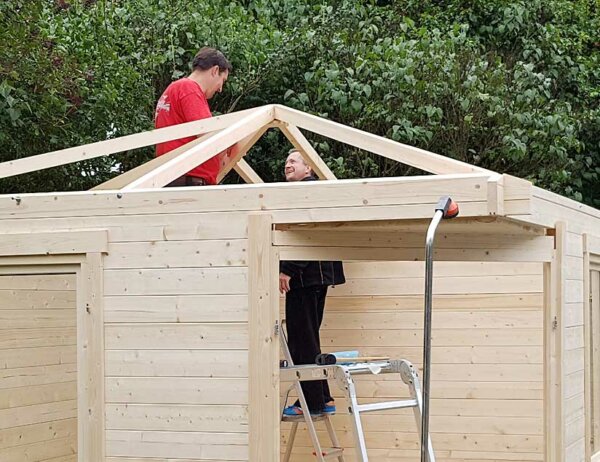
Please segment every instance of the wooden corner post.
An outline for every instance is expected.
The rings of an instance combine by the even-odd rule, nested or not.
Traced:
[[[104,416],[105,410],[104,367],[104,330],[103,307],[103,272],[102,253],[98,252],[87,253],[78,273],[77,294],[78,299],[77,310],[78,406],[78,461],[105,461],[105,427]]]
[[[251,213],[248,218],[248,287],[249,303],[249,461],[273,462],[278,461],[280,452],[279,429],[280,412],[279,405],[279,332],[278,257],[276,249],[272,244],[272,216],[267,213]]]
[[[557,221],[556,226],[554,255],[551,262],[544,264],[544,364],[544,389],[545,453],[544,461],[549,462],[562,462],[564,453],[563,397],[563,381],[562,377],[563,351],[563,327],[564,283],[565,277],[563,268],[566,251],[566,223]]]

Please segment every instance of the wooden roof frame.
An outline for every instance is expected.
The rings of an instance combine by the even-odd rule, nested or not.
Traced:
[[[189,144],[150,161],[99,186],[94,191],[0,196],[0,215],[4,228],[12,233],[21,225],[23,234],[60,229],[71,232],[97,226],[105,216],[116,220],[133,217],[144,228],[147,216],[159,215],[196,220],[198,212],[216,214],[225,221],[244,219],[248,224],[250,283],[250,384],[253,397],[274,397],[269,367],[277,368],[277,342],[271,342],[278,306],[277,290],[267,275],[276,274],[278,258],[312,259],[345,257],[358,259],[422,260],[422,249],[411,240],[431,218],[438,196],[450,193],[461,206],[461,218],[446,225],[448,236],[439,244],[436,259],[455,261],[537,261],[544,265],[545,461],[581,460],[585,431],[579,424],[585,387],[577,381],[579,371],[563,370],[565,349],[572,333],[582,331],[584,262],[582,242],[599,243],[600,211],[534,186],[531,182],[508,175],[503,175],[279,105],[269,105],[203,120],[2,163],[0,169],[1,178],[108,155],[189,136],[200,136]],[[249,184],[262,181],[242,158],[269,128],[279,128],[325,182],[231,185],[194,188],[160,188],[209,158],[237,143],[240,148],[218,179],[234,168]],[[301,128],[434,174],[429,176],[343,180],[337,180],[301,132]],[[272,398],[269,410],[249,413],[250,460],[274,460],[278,452],[278,403]],[[378,234],[365,240],[361,232],[368,227],[376,228]],[[332,229],[343,231],[344,243],[333,242]],[[409,230],[402,237],[387,235],[394,229]],[[573,406],[567,391],[572,388],[579,400]],[[472,237],[487,231],[483,244]]]
[[[235,169],[247,183],[263,182],[260,178],[242,158],[269,128],[278,127],[294,147],[300,151],[319,178],[333,180],[335,176],[301,132],[301,128],[434,174],[480,173],[495,174],[491,171],[394,141],[280,105],[268,105],[216,117],[72,148],[6,162],[0,164],[0,178],[7,177],[153,145],[158,143],[196,135],[202,135],[195,140],[166,155],[155,159],[98,186],[94,190],[117,189],[130,190],[162,187],[220,152],[237,144],[239,150],[219,176],[220,181],[230,170]]]
[[[299,150],[321,180],[338,180],[302,133],[302,129],[396,161],[433,174],[425,177],[403,177],[402,181],[412,182],[416,178],[427,181],[442,177],[455,182],[457,188],[461,189],[460,183],[470,177],[477,182],[486,179],[487,213],[462,211],[461,216],[488,216],[505,217],[525,227],[554,228],[555,220],[540,212],[536,215],[532,203],[537,202],[547,208],[560,204],[566,209],[575,210],[592,219],[600,219],[600,211],[534,186],[529,181],[492,171],[411,146],[278,104],[272,104],[169,127],[0,163],[0,178],[4,178],[153,145],[190,136],[199,136],[195,140],[169,153],[151,160],[93,188],[93,191],[123,191],[152,190],[162,187],[213,156],[237,144],[235,156],[224,166],[218,177],[219,183],[232,169],[236,171],[246,183],[257,185],[264,182],[243,158],[266,131],[272,128],[280,129],[293,146]],[[342,214],[334,214],[320,218],[316,212],[311,217],[312,223],[343,221],[349,220]],[[389,214],[375,213],[364,220],[385,220],[394,219]],[[275,220],[275,224],[290,224],[303,222],[292,217],[284,221]],[[362,181],[374,182],[392,179],[370,179]],[[404,218],[418,219],[418,214]]]

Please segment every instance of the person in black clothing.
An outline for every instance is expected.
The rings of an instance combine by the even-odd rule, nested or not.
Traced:
[[[343,284],[345,280],[342,263],[338,261],[281,261],[280,266],[279,284],[281,293],[286,293],[286,322],[289,348],[294,364],[313,364],[317,355],[321,353],[319,329],[322,322],[328,286]],[[321,381],[303,381],[301,385],[311,414],[331,413],[335,412],[335,405],[326,380]],[[285,166],[286,181],[313,181],[317,180],[310,168],[297,150],[292,150],[288,155]],[[290,416],[303,414],[297,400],[294,405],[286,408],[284,414]]]

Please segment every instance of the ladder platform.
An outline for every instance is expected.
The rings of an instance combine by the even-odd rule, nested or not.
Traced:
[[[345,364],[323,365],[310,364],[289,366],[280,368],[280,379],[283,381],[293,381],[298,380],[302,381],[334,379],[336,372],[341,371],[347,372],[354,375],[367,374],[392,373],[397,373],[401,372],[401,360],[386,360],[384,361],[378,361],[361,363]]]
[[[301,414],[293,416],[289,416],[284,414],[281,419],[282,422],[303,422],[306,420],[304,414]],[[334,413],[323,413],[318,415],[310,414],[311,421],[324,421],[328,417],[334,415]]]

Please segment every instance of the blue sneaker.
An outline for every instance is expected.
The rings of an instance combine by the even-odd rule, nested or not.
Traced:
[[[298,406],[287,406],[283,411],[283,415],[290,417],[304,416],[303,415],[303,410]],[[311,412],[310,416],[314,416],[316,417],[322,415],[322,413],[318,412]]]
[[[336,412],[336,406],[334,402],[332,403],[334,404],[325,404],[325,406],[323,409],[323,413],[328,414],[335,414]]]

